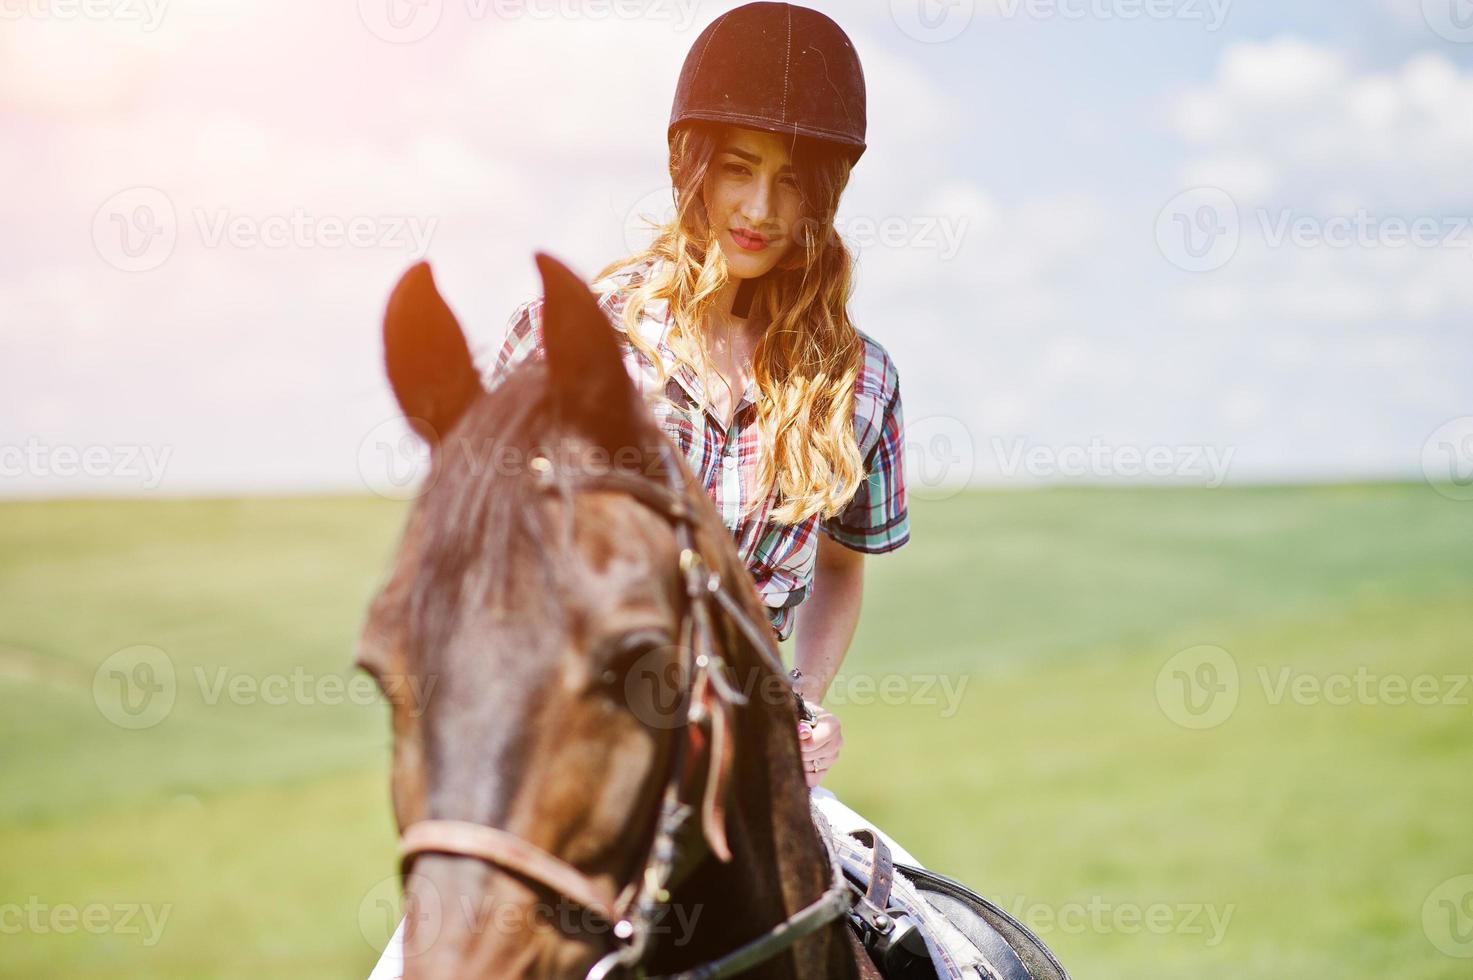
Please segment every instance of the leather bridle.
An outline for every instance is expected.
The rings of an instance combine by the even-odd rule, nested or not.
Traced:
[[[435,853],[476,859],[517,874],[595,914],[610,926],[616,947],[591,967],[586,980],[603,980],[622,968],[644,978],[640,965],[648,949],[652,927],[674,884],[693,868],[699,855],[680,854],[683,833],[694,811],[681,792],[693,774],[692,746],[704,741],[709,753],[700,801],[701,823],[710,849],[723,861],[731,860],[725,837],[724,791],[732,754],[732,710],[749,699],[726,678],[726,664],[714,643],[716,605],[777,675],[787,677],[767,623],[756,624],[695,546],[695,516],[670,442],[660,441],[664,486],[631,471],[611,468],[577,474],[574,489],[625,491],[658,512],[672,524],[679,550],[679,563],[688,602],[680,621],[677,648],[681,678],[690,678],[685,717],[686,737],[677,737],[653,838],[642,868],[618,893],[559,858],[507,830],[469,821],[424,819],[403,829],[400,842],[401,873],[407,875],[418,854]],[[737,973],[769,958],[840,917],[856,902],[857,894],[834,861],[832,882],[821,897],[754,939],[703,966],[659,980],[714,980]],[[535,454],[528,463],[540,490],[551,490],[558,484],[550,458]]]

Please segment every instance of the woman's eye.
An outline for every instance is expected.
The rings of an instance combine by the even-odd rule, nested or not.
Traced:
[[[722,166],[724,171],[735,176],[749,176],[750,172],[747,167],[736,163],[726,163]],[[781,182],[791,189],[800,189],[799,183],[795,175],[790,173],[785,175],[781,178]]]

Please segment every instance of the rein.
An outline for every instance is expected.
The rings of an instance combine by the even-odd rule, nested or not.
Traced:
[[[689,852],[681,863],[680,839],[695,811],[682,797],[690,737],[676,738],[670,774],[663,790],[656,830],[642,869],[618,893],[541,848],[506,830],[470,821],[426,819],[404,828],[400,841],[401,874],[407,875],[418,854],[435,853],[475,859],[516,873],[573,902],[611,924],[616,947],[591,967],[585,980],[604,980],[623,967],[645,978],[639,966],[648,951],[652,925],[676,881],[695,866]],[[677,648],[681,678],[690,677],[685,723],[688,737],[692,726],[703,734],[710,751],[701,801],[701,823],[719,858],[727,861],[722,794],[731,757],[731,710],[749,701],[725,676],[726,663],[714,644],[714,606],[744,635],[770,670],[787,676],[767,625],[755,623],[694,545],[694,517],[670,443],[662,441],[660,448],[665,480],[663,487],[625,470],[581,476],[575,489],[616,490],[630,494],[665,517],[673,525],[688,605],[680,620]],[[694,969],[654,980],[718,980],[765,961],[844,915],[859,897],[836,862],[830,861],[834,878],[822,896],[742,946]],[[528,463],[540,490],[557,486],[551,460],[538,454]]]

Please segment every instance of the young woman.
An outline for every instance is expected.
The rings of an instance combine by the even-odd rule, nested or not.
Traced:
[[[843,742],[840,720],[821,705],[854,636],[862,598],[865,555],[894,551],[909,540],[898,372],[884,348],[848,319],[852,259],[832,223],[851,169],[865,149],[865,89],[860,63],[846,34],[825,14],[793,4],[760,2],[737,7],[715,19],[695,41],[681,71],[668,131],[669,163],[677,210],[648,248],[607,265],[592,284],[608,317],[625,333],[625,367],[715,502],[764,603],[778,639],[794,638],[795,685],[816,712],[814,724],[800,723],[801,756],[815,801],[838,833],[871,825],[818,784],[838,758]],[[541,296],[516,307],[498,355],[483,380],[489,389],[525,357],[541,356]],[[398,976],[398,933],[370,980]],[[920,865],[903,847],[881,832],[897,862]]]
[[[779,639],[793,637],[797,687],[816,710],[817,722],[799,729],[807,779],[815,787],[838,757],[843,741],[839,719],[820,705],[854,636],[862,598],[864,555],[893,551],[910,539],[901,443],[903,423],[897,370],[882,345],[852,325],[847,312],[852,261],[832,222],[851,169],[864,150],[865,96],[861,68],[849,39],[830,18],[806,7],[766,2],[746,4],[715,19],[695,41],[682,69],[668,131],[670,171],[677,209],[646,250],[606,265],[593,284],[608,315],[624,329],[629,372],[717,505],[758,588]],[[518,306],[486,383],[493,386],[508,367],[540,349],[540,298]]]

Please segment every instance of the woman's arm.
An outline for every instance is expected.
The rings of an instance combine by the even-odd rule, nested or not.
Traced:
[[[840,667],[856,630],[861,604],[863,588],[864,554],[840,544],[825,534],[819,533],[816,563],[810,594],[800,606],[795,627],[794,663],[803,675],[796,687],[816,706],[822,701]]]
[[[810,786],[816,785],[837,757],[843,741],[838,719],[819,705],[840,668],[856,630],[863,593],[864,554],[840,544],[820,532],[811,593],[799,607],[795,633],[794,663],[802,675],[795,686],[814,707],[819,718],[809,731],[807,725],[800,725],[800,742],[805,773]]]

